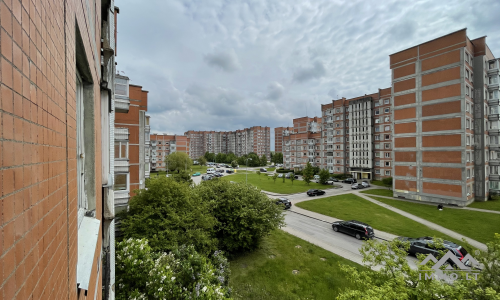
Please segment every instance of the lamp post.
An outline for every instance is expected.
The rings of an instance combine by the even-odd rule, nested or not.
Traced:
[[[251,158],[247,158],[246,163],[246,183],[247,185],[248,170],[248,160],[253,160]]]

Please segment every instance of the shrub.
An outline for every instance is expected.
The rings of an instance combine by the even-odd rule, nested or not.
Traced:
[[[319,183],[324,184],[322,185],[327,184],[328,179],[330,178],[330,174],[328,170],[324,169],[323,169],[319,172],[320,180],[319,178]]]
[[[393,180],[393,178],[392,177],[388,177],[383,179],[382,178],[382,183],[386,186],[390,188],[392,188]]]

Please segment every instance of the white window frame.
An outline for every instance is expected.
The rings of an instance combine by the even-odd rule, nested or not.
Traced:
[[[124,192],[130,192],[130,173],[116,173],[114,174],[115,178],[114,180],[115,184],[115,188],[116,186],[116,176],[119,175],[126,175],[126,189],[122,190],[123,189],[114,189],[115,191]],[[157,165],[158,167],[162,167],[162,163],[160,161]]]
[[[77,148],[77,176],[78,220],[78,227],[80,227],[82,221],[86,211],[88,208],[88,201],[87,196],[85,190],[85,156],[84,123],[84,105],[83,86],[83,82],[77,70],[76,75],[76,120],[77,118],[76,130],[77,142],[76,140]]]
[[[386,176],[391,176],[391,171],[390,170],[386,170],[385,173]]]
[[[391,166],[391,162],[389,161],[385,161],[384,166],[386,167],[390,167]]]
[[[384,104],[389,104],[390,103],[390,99],[385,99],[384,102]]]
[[[385,158],[389,158],[392,156],[390,154],[392,153],[389,152],[385,152]]]

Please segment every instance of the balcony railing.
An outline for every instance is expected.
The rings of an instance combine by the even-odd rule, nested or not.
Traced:
[[[489,165],[492,166],[499,166],[500,164],[500,158],[496,158],[494,159],[490,159],[489,161]]]
[[[115,140],[129,140],[129,132],[128,128],[115,128],[115,130],[114,134]]]
[[[488,69],[487,71],[488,75],[492,75],[499,74],[499,62],[498,60],[493,63],[495,64],[492,64],[488,63]]]
[[[492,181],[500,181],[500,174],[490,174],[489,176],[489,180]]]
[[[130,103],[129,99],[115,98],[115,111],[119,113],[128,113],[129,111]]]
[[[116,173],[128,173],[129,171],[129,167],[130,165],[128,160],[115,159],[114,164],[114,168]]]

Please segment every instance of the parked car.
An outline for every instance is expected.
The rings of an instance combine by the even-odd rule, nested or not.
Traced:
[[[331,177],[328,179],[328,181],[339,182],[339,180],[337,178]]]
[[[200,172],[196,172],[191,176],[199,176],[202,174]]]
[[[311,189],[307,191],[307,195],[309,196],[324,195],[325,193],[325,191],[317,189]]]
[[[349,183],[351,184],[353,183],[357,183],[357,180],[353,178],[349,178],[345,179],[341,182],[345,183]]]
[[[337,221],[332,223],[332,227],[335,232],[340,232],[348,234],[356,237],[356,239],[371,239],[375,236],[373,228],[369,225],[365,223],[359,221],[353,220],[348,221]]]
[[[314,175],[314,180],[318,182],[320,180],[320,176],[318,175]]]
[[[212,179],[212,176],[210,175],[203,175],[202,178],[203,181],[210,180]]]
[[[298,175],[294,175],[294,173],[290,172],[291,173],[287,173],[285,176],[285,178],[290,179],[293,175],[294,179],[298,179]]]
[[[436,258],[440,250],[450,250],[461,262],[468,253],[465,248],[453,242],[443,240],[443,245],[444,249],[437,249],[433,247],[434,241],[433,237],[427,237],[412,238],[406,237],[398,237],[399,240],[403,241],[407,241],[410,243],[410,247],[407,252],[412,255],[416,255],[417,253],[424,254],[433,254]],[[462,263],[468,266],[471,262],[467,261]]]
[[[266,172],[268,171],[264,168],[260,168],[260,172]]]
[[[230,169],[226,170],[226,173],[230,174],[234,173],[234,169]]]
[[[359,189],[366,188],[360,183],[355,183],[351,185],[351,189]]]
[[[276,204],[282,204],[286,207],[284,208],[287,209],[291,208],[292,204],[290,200],[286,198],[282,197],[281,197],[277,199]]]
[[[212,174],[216,172],[215,169],[216,168],[208,168],[206,172],[208,174]]]
[[[279,175],[278,173],[278,178],[283,178],[283,174],[281,172]]]
[[[370,184],[368,182],[364,181],[360,183],[362,184],[364,188],[369,187],[370,187]]]

